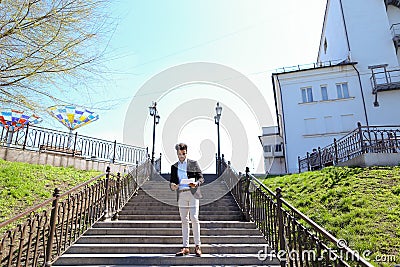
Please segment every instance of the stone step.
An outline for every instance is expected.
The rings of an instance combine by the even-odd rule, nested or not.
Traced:
[[[202,257],[196,257],[192,255],[177,257],[173,254],[134,254],[136,255],[128,254],[74,254],[65,254],[52,266],[66,266],[71,265],[75,266],[100,265],[117,266],[121,265],[138,266],[175,266],[179,265],[186,266],[201,265],[199,266],[210,265],[214,266],[229,265],[235,266],[246,265],[268,265],[268,266],[280,264],[273,255],[266,255],[266,260],[262,262],[258,254],[203,254]]]
[[[139,191],[132,197],[141,197],[148,196],[153,198],[156,197],[156,198],[164,196],[165,197],[176,197],[177,193],[178,192],[173,191],[165,192],[160,190],[156,190],[148,189],[150,190]],[[228,195],[224,192],[221,192],[217,190],[215,191],[206,191],[206,192],[202,190],[201,192],[204,197],[210,196],[211,197],[217,197],[217,199],[226,198],[232,197],[230,196],[232,195]]]
[[[163,197],[169,199],[176,199],[177,193],[175,192],[171,192],[168,194],[163,194],[163,192],[158,192],[150,191],[146,192],[140,191],[139,193],[131,198],[132,201],[136,199],[140,199],[144,198],[155,199],[161,198]],[[202,191],[202,196],[207,199],[208,198],[216,200],[230,199],[233,197],[226,195],[221,195],[220,193],[216,192],[215,193],[211,192],[207,192],[207,193]]]
[[[155,192],[164,194],[167,193],[176,193],[176,191],[174,191],[170,190],[169,183],[165,184],[159,185],[152,184],[154,185],[146,185],[139,189],[138,192],[139,194],[143,192]],[[226,195],[230,194],[227,187],[223,184],[214,183],[212,184],[207,184],[201,186],[202,193],[204,188],[204,194],[211,193],[216,193]]]
[[[180,216],[179,214],[169,215],[125,215],[121,214],[123,215],[119,215],[118,219],[121,220],[172,220],[181,221]],[[202,215],[200,212],[199,219],[200,221],[207,220],[217,221],[222,220],[230,220],[237,221],[242,219],[244,217],[241,215],[231,215],[227,216],[223,215]]]
[[[140,205],[135,205],[125,206],[122,210],[132,210],[143,211],[141,210],[147,211],[150,209],[159,210],[170,211],[174,211],[178,212],[179,210],[177,206],[171,206],[161,205],[161,204],[157,206],[150,206],[152,207]],[[221,211],[240,211],[240,210],[237,205],[228,205],[224,206],[214,205],[213,206],[207,205],[203,205],[205,206],[200,206],[200,211],[208,211],[212,210]]]
[[[166,198],[162,196],[160,197],[154,198],[146,196],[139,197],[131,199],[128,203],[138,203],[142,204],[149,203],[161,203],[165,205],[177,206],[177,198],[175,194],[175,196]],[[221,198],[223,199],[210,198],[202,197],[204,198],[200,199],[200,204],[216,204],[223,203],[230,204],[228,203],[235,204],[236,204],[235,200],[230,198]]]
[[[157,206],[178,207],[178,203],[177,203],[176,199],[168,201],[169,200],[163,200],[159,199],[161,200],[151,200],[147,201],[145,200],[138,202],[131,202],[126,204],[125,207],[126,208],[140,206],[144,206],[148,207]],[[205,201],[206,202],[200,201],[200,207],[208,207],[206,206],[213,207],[222,207],[229,206],[234,208],[235,207],[237,208],[238,206],[236,202],[227,200],[225,201],[226,200],[222,201],[214,202],[212,200],[211,202]]]
[[[97,235],[85,235],[77,240],[76,244],[106,244],[110,243],[121,244],[152,244],[156,243],[171,244],[180,244],[182,241],[182,235],[172,236],[167,236],[159,235],[161,236],[131,235],[109,235],[105,236]],[[266,241],[261,234],[260,235],[248,236],[235,235],[223,236],[202,236],[201,239],[202,243],[207,244],[265,244]]]
[[[64,267],[112,267],[133,267],[131,266],[140,267],[150,267],[147,265],[123,265],[119,264],[119,265],[73,265],[61,265]],[[240,266],[241,267],[263,267],[267,266],[272,267],[280,267],[280,265],[278,264],[270,264],[266,265],[241,265]],[[187,265],[155,265],[158,267],[187,267]],[[192,267],[214,267],[217,265],[189,265]],[[224,265],[223,265],[223,267],[236,267],[240,265]],[[60,266],[58,265],[51,265],[54,266]]]
[[[180,250],[180,244],[77,244],[69,248],[66,253],[71,254],[87,254],[91,253],[100,254],[121,254],[119,253],[128,254],[173,254]],[[202,244],[201,247],[203,253],[208,254],[256,254],[260,251],[265,251],[270,252],[271,250],[263,244],[213,244],[211,245],[207,244]],[[191,245],[191,253],[194,253],[194,249]]]
[[[159,216],[168,215],[179,215],[179,211],[177,210],[165,210],[161,209],[141,210],[134,210],[124,209],[119,212],[119,215],[161,215]],[[213,210],[215,209],[208,210],[200,209],[199,214],[200,216],[204,215],[205,216],[213,215],[230,216],[237,216],[235,215],[241,216],[241,212],[237,210],[236,211],[224,210]]]
[[[181,228],[120,228],[113,227],[109,228],[91,228],[84,234],[87,235],[147,235],[159,235],[172,236],[181,235]],[[234,228],[219,228],[209,229],[202,227],[201,230],[201,236],[213,236],[220,235],[218,236],[235,235],[260,235],[260,231],[256,229]]]
[[[133,201],[128,202],[125,206],[126,208],[140,206],[147,206],[145,207],[152,206],[159,206],[174,207],[178,207],[176,199],[174,199],[174,204],[176,205],[169,205],[162,202],[158,200],[142,201],[137,201],[133,202]],[[215,207],[222,206],[233,207],[237,207],[237,203],[235,201],[231,200],[227,200],[225,201],[221,201],[209,203],[204,202],[208,204],[204,205],[203,204],[201,200],[200,202],[200,206],[203,207],[208,207],[206,206]]]
[[[109,228],[113,227],[120,228],[166,228],[164,229],[171,228],[181,228],[181,224],[180,220],[176,221],[166,220],[167,221],[158,220],[156,221],[138,220],[136,221],[109,221],[99,222],[93,225],[93,228]],[[256,229],[255,224],[251,222],[235,221],[200,221],[200,225],[201,229],[205,228],[209,229],[224,228],[237,228],[252,229]]]

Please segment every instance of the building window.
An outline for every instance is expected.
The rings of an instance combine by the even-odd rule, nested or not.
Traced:
[[[336,84],[337,92],[337,98],[340,99],[345,98],[349,98],[350,96],[349,97],[348,84],[346,83],[338,83],[340,84]]]
[[[322,100],[328,100],[328,96],[327,87],[326,85],[321,85],[321,92]]]
[[[341,118],[342,131],[346,131],[345,132],[354,130],[357,126],[357,123],[355,119],[353,114],[345,114],[340,116]]]
[[[282,144],[276,144],[275,147],[275,152],[282,152]]]
[[[272,152],[271,147],[270,145],[265,145],[264,148],[264,152],[268,153]]]
[[[334,131],[334,127],[335,123],[332,116],[326,116],[324,117],[325,131],[327,133],[333,133]]]
[[[302,100],[303,103],[312,102],[313,102],[313,98],[312,87],[308,87],[304,88],[301,88]]]
[[[308,119],[304,119],[305,129],[305,134],[316,134],[318,130],[317,123],[317,119],[315,118],[306,118]]]

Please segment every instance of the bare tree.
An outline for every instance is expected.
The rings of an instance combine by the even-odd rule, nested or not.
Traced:
[[[50,103],[61,102],[60,93],[62,86],[79,82],[83,82],[99,70],[97,62],[101,57],[105,48],[98,39],[105,36],[110,30],[107,18],[106,9],[107,1],[103,0],[0,0],[0,106],[20,107],[34,111],[41,111]]]

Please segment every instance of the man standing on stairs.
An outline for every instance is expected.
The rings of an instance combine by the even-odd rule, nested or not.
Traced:
[[[189,214],[192,224],[193,234],[195,246],[195,252],[196,256],[200,257],[202,253],[200,247],[201,244],[200,239],[199,205],[199,199],[202,197],[199,186],[204,183],[204,179],[201,170],[197,161],[187,159],[187,145],[183,143],[179,143],[175,147],[179,161],[171,166],[171,171],[170,186],[171,190],[177,190],[177,197],[182,226],[182,231],[183,245],[181,250],[176,253],[176,257],[190,254],[189,243]],[[186,183],[189,179],[194,179],[194,182]]]

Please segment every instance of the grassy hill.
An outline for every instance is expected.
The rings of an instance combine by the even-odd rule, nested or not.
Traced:
[[[375,264],[389,266],[394,266],[394,261],[400,264],[400,167],[379,167],[363,168],[329,167],[320,171],[308,172],[277,177],[266,178],[263,182],[268,188],[275,190],[276,186],[282,188],[284,198],[306,215],[332,233],[338,238],[346,240],[350,247],[360,252],[368,250],[373,253],[370,257],[370,261],[383,260]]]
[[[51,197],[55,188],[59,188],[63,193],[76,185],[80,184],[101,173],[97,171],[83,171],[77,170],[71,167],[55,167],[47,165],[40,165],[14,162],[10,162],[0,159],[0,223],[24,211],[33,205],[38,204]]]

